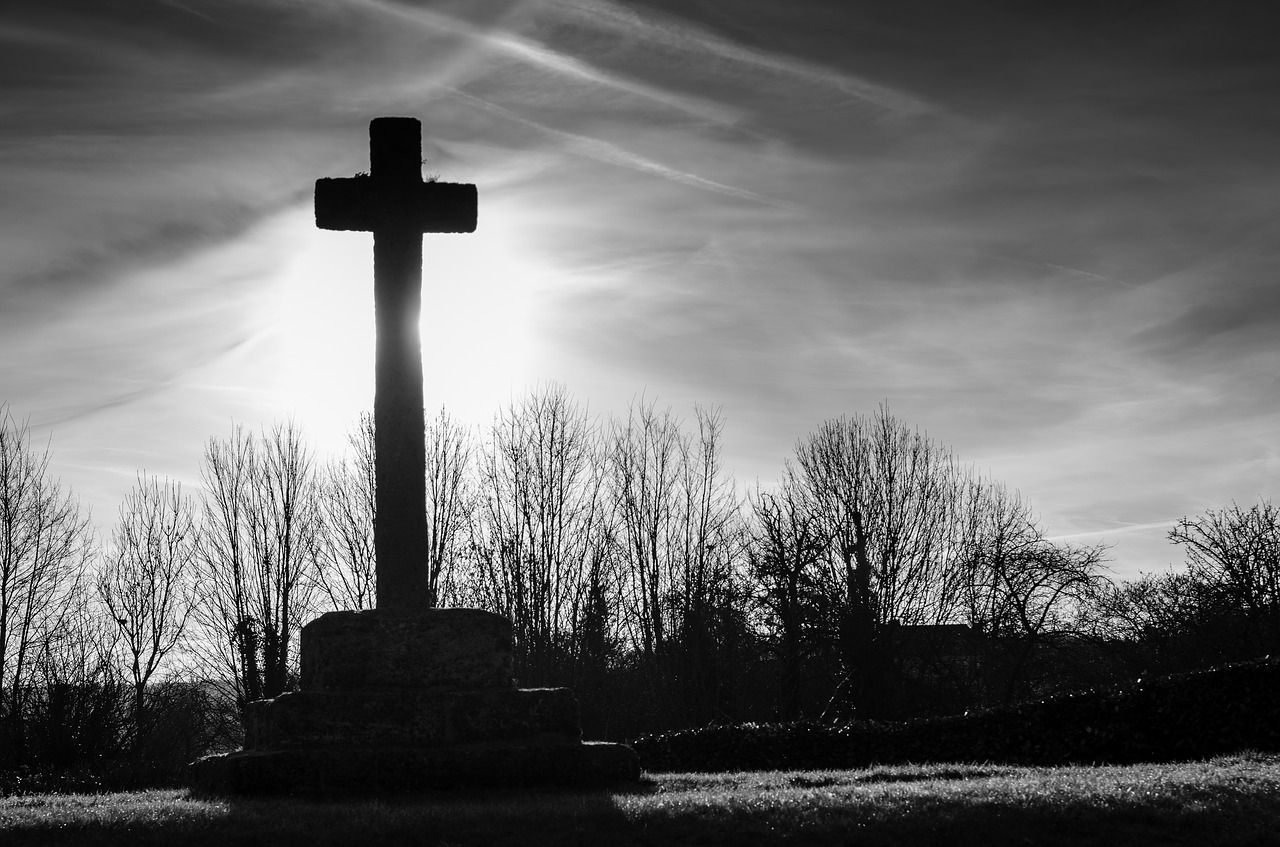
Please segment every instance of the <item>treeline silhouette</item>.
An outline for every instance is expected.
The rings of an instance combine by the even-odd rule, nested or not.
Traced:
[[[502,410],[482,433],[469,431],[442,410],[427,423],[429,549],[424,566],[435,605],[489,608],[513,620],[519,685],[574,687],[588,738],[624,741],[649,732],[748,721],[905,719],[1022,701],[1144,674],[1181,671],[1275,652],[1280,632],[1280,516],[1268,501],[1181,519],[1168,536],[1185,551],[1186,569],[1117,583],[1105,571],[1106,547],[1053,543],[1025,497],[959,461],[950,451],[887,410],[829,420],[799,440],[776,485],[741,491],[723,464],[721,415],[700,406],[687,421],[641,397],[623,417],[594,418],[564,388],[541,386]],[[244,703],[289,691],[297,681],[297,637],[303,623],[328,610],[371,607],[374,595],[373,421],[362,416],[343,455],[320,460],[293,421],[208,439],[203,452],[198,493],[141,472],[107,539],[97,539],[74,495],[51,476],[51,452],[33,448],[27,426],[0,407],[0,791],[178,784],[185,764],[205,752],[239,746]]]

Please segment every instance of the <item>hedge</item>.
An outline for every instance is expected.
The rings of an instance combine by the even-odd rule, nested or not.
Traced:
[[[866,721],[838,724],[811,723],[726,725],[643,736],[631,742],[645,770],[653,772],[856,768],[901,763],[978,762],[1037,765],[1187,760],[1234,753],[1245,749],[1280,752],[1280,658],[1268,657],[1189,673],[1141,679],[1116,686],[1086,690],[1004,708],[975,711],[961,715],[893,723]]]

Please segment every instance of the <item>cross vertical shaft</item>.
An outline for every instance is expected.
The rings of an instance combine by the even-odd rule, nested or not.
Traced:
[[[425,511],[425,442],[423,384],[420,330],[422,270],[422,231],[411,219],[391,220],[374,229],[375,375],[374,423],[375,427],[375,522],[376,602],[379,609],[433,604],[427,595],[428,535]],[[417,119],[382,118],[370,123],[370,178],[392,189],[421,183],[421,129]]]
[[[423,374],[420,339],[422,234],[407,228],[385,229],[374,232],[375,368],[375,552],[377,567],[376,601],[379,608],[431,604],[427,595],[428,537],[425,509],[425,448]]]

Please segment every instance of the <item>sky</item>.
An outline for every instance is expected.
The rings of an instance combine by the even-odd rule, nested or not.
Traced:
[[[427,174],[479,186],[479,227],[473,235],[425,235],[423,324],[426,402],[478,427],[533,386],[558,381],[598,416],[620,413],[640,394],[691,419],[695,403],[722,409],[727,467],[742,488],[773,485],[799,439],[832,417],[872,413],[879,405],[1031,500],[1054,539],[1110,544],[1111,571],[1124,578],[1181,564],[1165,533],[1177,518],[1280,494],[1280,60],[1260,3],[1088,2],[1053,4],[831,0],[454,0],[44,0],[5,9],[0,32],[0,401],[53,451],[52,471],[79,495],[105,533],[140,469],[195,486],[204,442],[294,416],[321,453],[338,450],[361,410],[372,409],[372,238],[314,228],[313,180],[368,170],[368,120],[386,114],[421,118]]]

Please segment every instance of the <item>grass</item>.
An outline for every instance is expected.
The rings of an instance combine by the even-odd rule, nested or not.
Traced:
[[[0,798],[0,844],[155,845],[309,845],[560,845],[744,845],[759,844],[959,845],[1038,844],[1225,845],[1280,844],[1280,755],[1244,754],[1201,762],[1120,766],[1039,768],[986,765],[910,765],[865,770],[656,775],[630,790],[603,792],[537,791],[452,792],[376,801],[196,799],[181,791]]]

